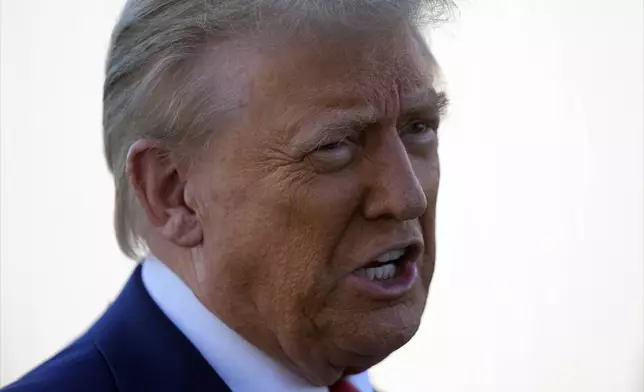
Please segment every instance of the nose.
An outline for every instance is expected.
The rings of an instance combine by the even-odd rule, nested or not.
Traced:
[[[400,221],[406,221],[415,219],[423,215],[427,207],[427,197],[414,171],[407,152],[400,138],[396,135],[386,142],[375,153],[370,161],[370,170],[368,170],[368,191],[363,206],[363,215],[367,220],[382,219],[394,219]]]

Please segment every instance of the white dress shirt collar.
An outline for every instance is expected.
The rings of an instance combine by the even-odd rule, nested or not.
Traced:
[[[150,296],[163,312],[197,349],[233,392],[252,392],[271,391],[294,392],[327,392],[328,388],[312,386],[252,345],[231,329],[203,306],[190,289],[178,276],[161,262],[153,257],[149,257],[143,262],[142,273],[143,283]],[[361,392],[373,392],[367,372],[349,377],[349,381],[355,385]]]

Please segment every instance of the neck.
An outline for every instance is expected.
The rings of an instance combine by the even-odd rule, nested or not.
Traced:
[[[290,371],[309,382],[312,386],[328,386],[344,376],[361,372],[356,369],[338,369],[330,365],[321,353],[303,352],[288,349],[288,340],[294,338],[290,333],[285,342],[281,342],[278,334],[270,323],[271,318],[261,314],[254,301],[252,292],[243,279],[235,279],[217,263],[208,262],[201,248],[183,249],[158,241],[148,240],[152,255],[164,264],[186,284],[204,307],[244,339]]]

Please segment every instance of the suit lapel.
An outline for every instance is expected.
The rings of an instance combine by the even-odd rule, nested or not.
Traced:
[[[91,339],[103,355],[115,378],[118,387],[121,392],[159,391],[230,392],[230,390],[199,352],[163,313],[149,296],[143,284],[141,276],[141,267],[139,264],[121,294],[100,320],[88,333],[87,337]]]

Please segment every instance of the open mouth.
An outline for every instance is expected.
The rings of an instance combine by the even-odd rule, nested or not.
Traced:
[[[412,246],[408,246],[403,248],[388,251],[377,257],[377,259],[361,268],[357,269],[354,274],[372,281],[381,282],[392,282],[410,277],[411,268],[415,269],[414,262],[417,258],[419,251],[418,247]]]

